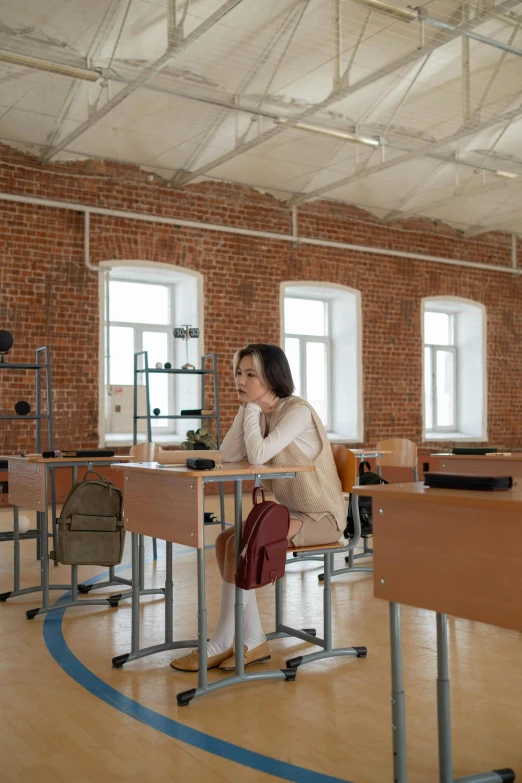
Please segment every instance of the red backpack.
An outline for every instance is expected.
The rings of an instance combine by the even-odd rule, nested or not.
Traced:
[[[253,506],[246,520],[242,538],[243,546],[240,555],[235,580],[238,587],[247,590],[264,586],[284,576],[288,544],[287,537],[290,524],[290,518],[288,508],[273,501],[265,501],[264,490],[257,486],[253,491]],[[262,494],[262,503],[257,502],[257,492]]]

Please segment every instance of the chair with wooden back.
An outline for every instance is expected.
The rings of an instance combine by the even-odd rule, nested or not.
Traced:
[[[342,486],[343,494],[348,498],[352,491],[352,487],[356,484],[357,474],[357,462],[355,454],[349,449],[341,445],[332,445],[331,447],[339,478]]]
[[[376,451],[383,452],[383,456],[376,459],[377,471],[380,476],[382,467],[400,467],[411,468],[413,471],[413,480],[418,482],[417,446],[413,441],[403,438],[392,438],[379,441],[376,445]]]
[[[280,638],[290,634],[320,647],[322,651],[294,657],[286,662],[288,668],[295,669],[304,663],[326,658],[344,655],[366,658],[367,651],[365,647],[333,648],[332,636],[331,578],[333,574],[334,554],[346,552],[356,546],[360,536],[360,522],[357,508],[354,514],[355,535],[350,542],[310,546],[290,547],[289,551],[299,560],[320,559],[324,565],[324,583],[323,606],[324,640],[317,638],[315,629],[293,629],[283,624],[283,579],[276,580],[276,631],[268,635],[268,639]],[[344,494],[348,496],[356,482],[356,459],[354,453],[343,446],[333,446],[332,451]]]
[[[382,456],[376,459],[378,475],[382,475],[382,467],[390,467],[411,468],[413,472],[413,480],[418,481],[417,456],[417,446],[413,441],[402,438],[394,438],[380,440],[376,445],[375,451],[382,452]],[[373,549],[367,544],[370,534],[363,537],[363,551],[359,553],[351,551],[345,559],[347,567],[334,571],[333,576],[354,572],[373,572],[373,566],[356,566],[355,561],[361,558],[372,557]],[[318,578],[321,579],[321,573]]]
[[[156,461],[157,452],[161,450],[158,445],[150,442],[146,442],[132,445],[129,450],[129,456],[133,457],[133,461],[138,462],[152,462]]]

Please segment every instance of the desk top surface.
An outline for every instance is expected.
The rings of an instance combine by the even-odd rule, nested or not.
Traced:
[[[522,486],[514,486],[511,490],[499,491],[478,491],[432,488],[425,486],[423,482],[409,482],[405,483],[355,486],[351,489],[354,494],[375,497],[377,501],[389,499],[403,500],[411,502],[442,504],[449,504],[457,506],[477,506],[498,509],[505,508],[515,508],[522,511]]]
[[[115,455],[111,457],[68,457],[52,458],[34,457],[29,459],[25,457],[13,456],[3,458],[12,461],[16,460],[18,463],[47,464],[54,464],[56,465],[72,463],[97,463],[113,461],[124,462],[128,463],[134,459],[134,458],[128,455]]]
[[[190,469],[185,465],[161,465],[155,462],[145,462],[129,464],[118,466],[122,469],[136,471],[144,473],[157,473],[186,477],[206,477],[217,474],[221,477],[243,475],[244,477],[289,472],[314,472],[314,466],[290,465],[281,466],[253,465],[245,461],[237,462],[223,463],[221,467],[210,470],[196,470]]]
[[[434,453],[429,455],[433,457],[440,457],[449,460],[469,460],[482,462],[491,461],[499,462],[522,461],[522,452],[514,452],[512,453],[492,453],[483,455],[471,454]]]

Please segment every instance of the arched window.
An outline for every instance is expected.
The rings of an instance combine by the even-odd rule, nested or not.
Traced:
[[[190,361],[198,367],[204,344],[202,306],[202,278],[198,273],[165,264],[142,261],[111,261],[101,265],[110,267],[105,275],[100,275],[101,340],[103,345],[100,392],[100,439],[102,443],[126,445],[132,443],[134,380],[134,353],[147,350],[149,367],[170,362],[173,368],[180,367],[186,360],[186,346],[184,341],[174,339],[173,328],[189,323],[200,328],[200,339],[189,341]],[[149,378],[151,410],[159,408],[162,416],[173,416],[183,408],[196,408],[200,406],[200,386],[196,379],[185,375],[151,374]],[[163,443],[176,443],[183,440],[186,430],[198,425],[195,421],[158,418],[152,418],[153,441]],[[138,374],[138,414],[146,414],[144,374]],[[139,441],[146,440],[146,420],[141,418],[138,422]]]
[[[424,383],[424,440],[442,439],[487,440],[487,397],[486,314],[485,307],[481,304],[457,297],[431,297],[422,300]]]
[[[319,413],[332,441],[362,441],[363,426],[362,407],[361,311],[360,291],[342,286],[317,282],[286,282],[281,286],[282,332],[281,343],[288,357],[296,386],[296,394],[308,400]]]

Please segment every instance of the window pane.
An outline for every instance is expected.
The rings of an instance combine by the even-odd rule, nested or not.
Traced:
[[[455,427],[454,416],[454,353],[449,351],[436,350],[436,408],[437,426],[442,427]]]
[[[307,400],[315,409],[326,428],[328,421],[327,390],[327,358],[326,345],[323,343],[311,342],[307,342],[306,347],[306,378]]]
[[[115,385],[132,385],[134,382],[133,369],[134,371],[134,327],[111,327],[109,337],[109,348],[110,352],[109,363],[109,383]]]
[[[109,285],[109,320],[122,322],[155,324],[166,325],[170,324],[170,303],[169,290],[167,286],[118,281],[111,281]]]
[[[452,325],[453,319],[452,315],[445,313],[433,312],[425,311],[424,316],[424,343],[438,345],[453,345]]]
[[[168,332],[144,331],[142,337],[142,349],[148,351],[148,360],[149,368],[154,368],[157,362],[164,363],[169,360],[168,351]],[[150,394],[150,400],[151,414],[154,408],[159,408],[161,412],[160,415],[170,415],[169,398],[169,382],[170,374],[149,374]],[[169,420],[158,419],[154,415],[152,418],[152,426],[165,428],[170,424]]]
[[[301,383],[300,360],[300,342],[298,338],[285,338],[285,352],[289,362],[295,386],[295,393],[297,396],[301,396]]]
[[[300,299],[285,297],[284,304],[285,334],[298,334],[314,336],[327,336],[327,305],[324,301],[305,299]]]
[[[433,406],[432,383],[432,353],[431,348],[425,346],[424,353],[424,383],[425,405],[425,428],[430,431],[433,427]]]

